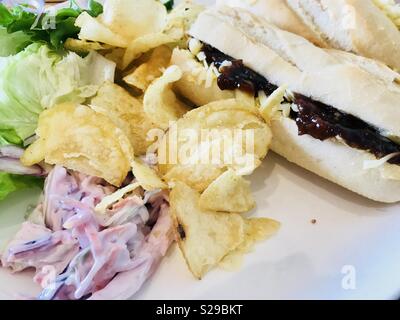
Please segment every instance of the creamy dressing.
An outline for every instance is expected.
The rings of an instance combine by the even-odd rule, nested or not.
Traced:
[[[46,180],[43,201],[35,211],[35,223],[31,221],[24,223],[1,257],[2,265],[18,272],[32,266],[36,269],[35,281],[44,288],[38,299],[82,299],[89,298],[96,299],[96,292],[100,292],[97,297],[105,295],[111,298],[128,293],[134,294],[155,269],[173,240],[172,221],[168,212],[169,207],[167,195],[159,190],[148,192],[143,191],[126,194],[104,212],[98,213],[94,209],[103,199],[116,191],[114,187],[107,184],[101,179],[69,171],[56,165]],[[119,283],[119,279],[126,273],[128,278],[132,278],[127,288],[125,283]],[[110,290],[106,288],[112,283]]]

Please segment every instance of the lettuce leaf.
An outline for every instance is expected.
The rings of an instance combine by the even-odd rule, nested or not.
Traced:
[[[160,0],[164,5],[166,7],[168,11],[172,10],[172,9],[174,5],[174,0]]]
[[[100,3],[94,0],[89,0],[88,4],[88,8],[87,12],[93,17],[96,17],[103,13],[103,5]]]
[[[36,187],[43,188],[44,179],[40,178],[28,176],[14,175],[2,172],[0,172],[0,201],[4,200],[8,195],[16,191]]]
[[[19,146],[23,144],[23,142],[18,136],[14,130],[0,130],[0,147],[8,145],[15,145]]]
[[[69,8],[64,8],[60,9],[55,12],[51,11],[44,13],[38,9],[36,13],[32,8],[25,5],[20,5],[10,8],[6,7],[4,4],[0,3],[0,24],[7,32],[15,37],[22,34],[29,39],[15,47],[17,53],[33,42],[47,43],[51,47],[58,50],[63,48],[64,41],[69,38],[77,38],[81,28],[75,27],[75,20],[82,12],[86,11],[92,16],[96,17],[103,12],[103,6],[99,3],[93,0],[88,1],[88,10],[82,10],[75,2],[71,0]],[[0,38],[3,36],[0,33]]]
[[[31,38],[32,37],[20,31],[12,33],[8,33],[6,29],[0,27],[0,57],[5,57],[16,54],[22,50],[28,45],[32,42]]]
[[[82,103],[87,97],[93,96],[104,81],[114,81],[115,63],[108,60],[96,52],[92,52],[84,58],[72,52],[62,56],[45,45],[33,43],[21,52],[13,56],[0,58],[0,132],[14,132],[20,140],[24,140],[33,135],[37,126],[38,116],[45,108],[49,108],[59,103],[70,102]]]

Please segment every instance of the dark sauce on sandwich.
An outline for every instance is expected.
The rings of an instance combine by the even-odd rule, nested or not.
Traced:
[[[233,90],[238,89],[257,96],[259,91],[263,91],[268,95],[272,94],[278,87],[272,84],[262,76],[250,69],[245,67],[242,60],[236,60],[229,56],[208,45],[204,44],[202,50],[205,54],[207,63],[209,64],[214,63],[217,69],[220,69],[221,74],[217,80],[218,85],[221,90]],[[229,61],[232,65],[220,67],[224,61]]]
[[[340,137],[351,147],[368,151],[373,154],[378,158],[382,158],[390,154],[400,152],[400,146],[389,139],[381,135],[378,130],[360,119],[348,114],[342,112],[334,108],[299,94],[295,94],[295,102],[298,108],[298,112],[291,110],[290,117],[295,120],[299,131],[299,135],[307,134],[319,140],[324,140],[335,137]],[[396,164],[400,165],[400,155],[387,161],[392,164]]]
[[[342,112],[332,107],[300,94],[294,94],[294,102],[298,107],[298,111],[291,110],[290,114],[290,118],[296,121],[299,135],[309,135],[316,139],[323,140],[335,137],[340,137],[351,147],[367,151],[373,154],[379,159],[384,157],[390,154],[400,152],[400,145],[381,135],[377,129],[362,120],[351,115]],[[240,89],[257,97],[259,91],[264,91],[267,96],[276,90],[277,86],[271,83],[261,75],[248,68],[244,65],[242,60],[237,60],[221,52],[217,49],[204,43],[202,50],[205,54],[208,65],[212,63],[219,69],[220,74],[217,80],[218,85],[221,90],[231,90]],[[396,156],[387,161],[392,164],[400,165],[400,156]],[[230,64],[223,63],[228,60]]]

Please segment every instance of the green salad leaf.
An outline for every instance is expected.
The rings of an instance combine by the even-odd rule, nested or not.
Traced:
[[[44,181],[43,178],[34,177],[28,176],[15,175],[2,172],[0,172],[0,201],[4,200],[8,195],[16,191],[36,187],[43,188]]]
[[[15,145],[19,146],[23,144],[23,142],[20,137],[16,134],[15,130],[11,129],[5,129],[1,130],[0,128],[0,147],[8,145]]]
[[[93,17],[96,17],[103,13],[103,5],[98,2],[93,0],[89,0],[88,4],[88,8],[87,12]]]
[[[21,51],[28,45],[32,42],[31,36],[21,31],[16,32],[12,33],[8,33],[6,29],[0,27],[0,57],[4,57],[15,54]]]
[[[93,0],[88,1],[88,10],[83,10],[72,0],[70,0],[70,7],[60,9],[55,12],[50,11],[46,12],[34,12],[31,7],[25,5],[21,5],[9,8],[0,3],[0,26],[8,32],[6,33],[16,36],[22,34],[26,35],[25,41],[17,46],[12,50],[13,46],[8,51],[12,52],[16,50],[20,51],[28,45],[34,42],[39,42],[46,43],[54,49],[62,49],[65,41],[69,38],[77,38],[80,28],[75,26],[75,20],[84,11],[88,12],[91,16],[96,17],[103,12],[103,6],[99,3]],[[0,34],[0,45],[1,43],[2,34]]]
[[[174,5],[174,0],[161,0],[161,1],[167,9],[168,11],[172,10],[172,9]]]
[[[71,102],[81,103],[88,97],[93,96],[102,82],[114,80],[115,63],[108,60],[96,52],[92,52],[84,58],[72,52],[62,56],[45,45],[34,43],[16,55],[7,57],[0,57],[0,135],[4,140],[16,142],[17,138],[24,140],[33,135],[36,129],[39,114],[46,108],[50,108],[58,103]]]
[[[8,25],[12,23],[14,18],[13,17],[12,13],[2,4],[0,4],[0,24],[3,25]]]
[[[88,12],[91,16],[96,17],[103,12],[103,6],[95,0],[89,0],[87,10],[83,10],[76,4],[74,0],[70,0],[70,6],[53,12],[35,12],[27,5],[20,5],[9,8],[0,2],[0,146],[11,145],[23,146],[24,140],[33,135],[36,129],[39,115],[45,108],[50,108],[58,103],[69,102],[83,102],[86,98],[95,94],[99,85],[106,81],[114,81],[115,64],[98,54],[93,52],[83,58],[74,53],[63,50],[64,41],[69,38],[77,38],[80,28],[75,26],[75,20],[84,11]],[[43,187],[44,179],[36,177],[17,175],[0,172],[0,201],[15,191],[35,187]]]

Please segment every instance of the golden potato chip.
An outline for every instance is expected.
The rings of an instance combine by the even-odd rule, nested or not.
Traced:
[[[159,169],[166,181],[181,180],[198,191],[202,191],[228,168],[234,169],[238,175],[248,175],[258,166],[267,153],[272,136],[269,128],[259,115],[256,107],[245,104],[240,104],[234,99],[222,101],[218,101],[193,110],[187,113],[172,126],[171,126],[159,145],[158,156]]]
[[[201,132],[195,128],[187,128],[177,129],[174,126],[169,128],[167,134],[162,138],[161,142],[158,146],[158,163],[160,172],[165,180],[169,182],[178,181],[184,182],[196,190],[201,192],[207,188],[209,184],[222,174],[226,170],[226,166],[222,162],[223,157],[220,154],[220,150],[214,150],[215,141],[208,141],[200,142],[201,136]],[[185,137],[184,130],[188,130],[189,135]],[[195,140],[185,139],[191,135]],[[223,135],[217,133],[218,138]],[[202,158],[206,155],[206,159]],[[216,159],[218,161],[212,162]]]
[[[141,28],[131,29],[134,34],[133,41],[131,41],[124,57],[123,67],[125,68],[134,60],[138,58],[141,54],[164,44],[173,43],[184,43],[184,39],[188,30],[198,15],[205,7],[186,0],[174,7],[170,14],[166,15],[163,21],[160,16],[157,20],[151,17],[149,17],[146,22],[142,16],[137,20],[139,21],[144,21],[147,26],[151,26],[150,22],[155,20],[164,23],[162,24],[156,24],[151,30],[141,31]],[[122,29],[125,30],[127,29],[126,25],[122,23]],[[146,13],[149,9],[149,4],[146,3]],[[158,11],[154,9],[153,17]],[[137,24],[137,21],[136,21],[131,23]],[[139,6],[136,3],[135,6]]]
[[[99,42],[118,47],[124,48],[128,47],[129,40],[118,34],[114,32],[100,22],[98,19],[91,16],[86,12],[82,12],[76,20],[75,25],[80,28],[79,39],[92,41]]]
[[[166,189],[167,185],[163,182],[157,174],[154,169],[151,168],[138,159],[137,159],[131,163],[132,169],[133,174],[140,185],[144,190],[149,191],[159,189]]]
[[[253,109],[254,111],[254,107],[257,107],[257,104],[256,99],[253,94],[250,94],[241,90],[235,90],[235,98],[238,104],[241,105],[246,105]]]
[[[147,148],[154,142],[147,139],[148,132],[156,126],[148,119],[148,118],[143,109],[142,103],[136,98],[130,95],[126,90],[115,84],[108,82],[101,86],[96,96],[91,101],[92,108],[108,117],[120,128],[121,128],[129,139],[134,149],[136,155],[146,154]]]
[[[20,160],[23,165],[27,166],[31,166],[38,163],[42,162],[44,158],[44,152],[46,147],[45,142],[46,141],[42,139],[38,139],[26,149],[23,155]],[[42,124],[43,126],[43,121]]]
[[[245,254],[251,251],[256,243],[266,239],[272,236],[279,230],[280,224],[279,222],[271,219],[265,218],[251,218],[245,220],[245,234],[244,241],[234,250],[224,257],[218,266],[231,270],[240,267],[244,254]]]
[[[135,88],[145,91],[151,83],[153,81],[158,78],[162,75],[164,69],[168,67],[171,57],[171,49],[166,46],[161,46],[154,49],[148,61],[142,64],[138,67],[131,73],[125,76],[123,79],[127,84]]]
[[[197,191],[201,192],[207,188],[214,180],[224,172],[224,169],[214,165],[201,164],[191,165],[187,165],[179,164],[173,166],[168,170],[164,176],[164,179],[169,182],[174,182],[179,181],[183,182],[189,186]]]
[[[121,70],[122,70],[123,66],[123,58],[126,50],[123,48],[113,48],[112,50],[108,50],[104,55],[107,59],[112,61],[116,63],[118,69]]]
[[[104,50],[108,50],[112,48],[110,45],[102,44],[103,43],[89,41],[70,38],[68,38],[64,44],[64,47],[68,50],[73,51],[79,53],[88,53],[93,50],[95,51]]]
[[[234,99],[217,101],[191,111],[184,116],[181,122],[181,127],[192,127],[194,123],[202,129],[222,129],[220,128],[235,130],[243,130],[243,139],[249,138],[250,141],[243,147],[249,147],[251,152],[255,154],[257,159],[263,159],[267,154],[272,138],[272,134],[270,129],[263,119],[259,115],[257,108],[245,103],[240,103]],[[247,132],[252,135],[247,136]],[[254,142],[251,141],[253,136]]]
[[[205,7],[194,2],[190,0],[183,0],[173,8],[173,10],[168,14],[167,19],[167,24],[164,30],[165,33],[177,39],[182,39],[185,35],[199,14],[203,11]]]
[[[196,126],[196,128],[220,128],[224,127],[241,128],[245,126],[248,122],[264,123],[263,119],[259,116],[258,109],[254,106],[250,106],[246,104],[241,104],[235,99],[229,99],[225,100],[221,100],[215,101],[194,109],[184,115],[180,122],[181,126],[186,128],[191,126],[191,124]]]
[[[104,11],[101,17],[101,21],[115,33],[127,39],[133,40],[134,39],[148,34],[160,32],[166,27],[167,11],[164,5],[159,0],[107,0],[104,5]]]
[[[145,35],[135,39],[129,44],[126,50],[124,55],[122,64],[122,68],[125,69],[136,59],[142,55],[142,54],[160,46],[170,43],[175,42],[176,39],[168,35],[164,34],[160,32],[161,33],[154,33]]]
[[[249,211],[255,207],[255,201],[251,193],[250,187],[250,183],[239,176],[232,170],[228,170],[210,184],[200,197],[199,206],[205,210],[222,211],[240,213]]]
[[[209,270],[215,266],[230,252],[234,250],[243,242],[245,234],[244,229],[244,222],[241,216],[237,214],[219,213],[211,211],[201,210],[198,205],[199,197],[198,193],[183,183],[177,182],[172,190],[170,194],[170,210],[173,217],[180,249],[185,259],[190,270],[196,278],[201,279]]]
[[[176,65],[182,70],[182,76],[173,86],[174,90],[182,96],[199,106],[201,106],[216,101],[221,100],[230,99],[235,97],[235,92],[228,90],[220,90],[216,81],[213,81],[209,87],[205,87],[205,83],[207,75],[207,69],[198,61],[194,57],[189,51],[177,48],[174,48],[171,60],[171,64]]]
[[[175,121],[188,111],[188,108],[181,102],[177,99],[172,89],[172,84],[181,78],[182,73],[177,66],[170,66],[163,74],[160,78],[156,79],[148,88],[144,96],[144,110],[153,123],[154,123],[160,128],[165,130],[168,128],[170,121]]]
[[[100,177],[112,184],[118,186],[122,183],[130,169],[130,164],[133,160],[133,151],[128,139],[123,132],[107,117],[83,105],[65,104],[46,110],[40,115],[37,132],[39,139],[26,150],[21,160],[25,165],[32,165],[42,160],[50,164],[57,164],[86,174]]]
[[[279,222],[275,220],[267,218],[251,218],[246,220],[245,230],[246,234],[245,241],[241,244],[240,248],[246,248],[250,249],[253,244],[263,240],[274,235],[278,230],[280,226]]]
[[[121,48],[128,48],[124,54],[124,58],[117,66],[125,68],[139,55],[163,44],[171,42],[171,37],[161,33],[167,24],[167,12],[165,6],[156,0],[109,0],[105,2],[103,14],[95,18],[84,12],[77,19],[75,25],[81,28],[78,38],[82,40],[87,40],[100,42]]]

